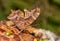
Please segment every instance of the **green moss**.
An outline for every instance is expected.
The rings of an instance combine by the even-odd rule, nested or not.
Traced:
[[[59,4],[60,4],[60,0],[52,0],[55,2]]]
[[[52,25],[59,26],[60,26],[60,20],[58,20],[52,17],[47,17],[47,22]]]

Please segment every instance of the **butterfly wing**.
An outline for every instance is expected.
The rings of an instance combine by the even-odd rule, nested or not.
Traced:
[[[11,10],[11,12],[9,16],[7,18],[11,20],[17,19],[16,20],[20,18],[20,17],[23,18],[24,18],[24,13],[20,10]]]
[[[26,9],[24,9],[25,16],[25,20],[26,19],[30,17],[32,13]]]
[[[38,17],[40,14],[40,10],[41,9],[37,8],[32,10],[31,11],[30,13],[27,9],[25,12],[25,24],[28,25],[32,24]]]

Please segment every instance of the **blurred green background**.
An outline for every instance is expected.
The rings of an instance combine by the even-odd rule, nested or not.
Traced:
[[[23,11],[24,8],[28,8],[29,10],[37,7],[40,7],[41,11],[41,14],[37,20],[32,24],[30,24],[34,27],[41,28],[52,31],[57,34],[59,35],[60,33],[60,0],[0,0],[0,20],[7,20],[7,16],[9,15],[11,9],[21,9]]]

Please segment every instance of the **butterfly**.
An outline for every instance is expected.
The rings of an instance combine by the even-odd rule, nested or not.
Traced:
[[[11,10],[11,13],[10,14],[7,18],[12,21],[13,21],[16,26],[20,29],[24,29],[28,27],[26,26],[28,26],[34,22],[38,17],[40,14],[40,8],[36,8],[34,9],[29,11],[28,9],[24,9],[24,12],[23,12],[20,10]]]

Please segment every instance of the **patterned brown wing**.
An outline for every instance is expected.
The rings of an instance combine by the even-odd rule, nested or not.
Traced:
[[[17,14],[15,14],[15,10],[11,10],[11,12],[7,18],[11,20],[16,18],[17,16]]]
[[[24,18],[24,13],[20,10],[11,10],[11,12],[9,16],[7,18],[11,20],[17,19],[16,20],[20,18],[20,17],[23,18]]]
[[[36,8],[36,9],[31,10],[31,12],[26,9],[25,10],[25,24],[28,25],[32,24],[38,17],[40,14],[40,8]]]
[[[25,19],[29,18],[32,14],[31,12],[26,9],[24,9],[25,17],[24,16]]]

